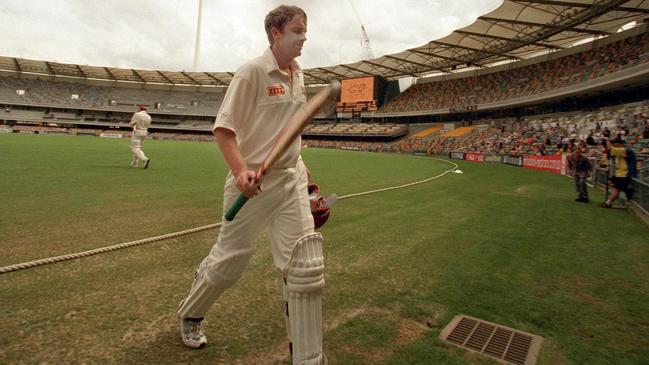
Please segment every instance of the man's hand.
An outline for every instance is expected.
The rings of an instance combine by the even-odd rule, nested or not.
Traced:
[[[262,191],[260,181],[255,171],[245,169],[240,172],[234,174],[235,178],[235,184],[242,194],[248,198],[252,198]]]

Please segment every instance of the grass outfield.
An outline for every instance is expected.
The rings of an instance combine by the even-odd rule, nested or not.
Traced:
[[[331,364],[492,364],[496,362],[447,345],[437,338],[442,328],[457,314],[465,314],[540,335],[544,340],[538,364],[649,364],[649,229],[627,211],[597,208],[604,194],[593,191],[590,205],[575,203],[572,180],[557,175],[501,165],[456,162],[464,172],[412,187],[340,201],[323,231],[327,266],[324,305],[326,350]],[[209,346],[199,351],[186,350],[180,341],[174,309],[189,289],[194,268],[211,247],[218,231],[212,230],[114,252],[0,275],[0,363],[195,364],[232,364],[287,363],[284,321],[281,312],[281,284],[265,237],[258,242],[257,251],[242,279],[213,306],[206,319]],[[0,159],[2,206],[0,213],[0,266],[111,245],[213,223],[220,221],[223,178],[227,170],[214,143],[146,141],[143,149],[153,159],[148,170],[129,168],[128,140],[38,135],[0,135]],[[400,155],[305,149],[303,155],[324,194],[344,195],[424,179],[447,170],[450,165],[437,160]]]

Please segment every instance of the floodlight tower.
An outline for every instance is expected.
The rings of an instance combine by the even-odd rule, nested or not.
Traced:
[[[361,43],[362,57],[365,59],[374,59],[375,57],[371,47],[370,39],[366,31],[363,23],[352,1],[353,0],[348,0],[349,4],[361,27]]]
[[[201,29],[202,11],[202,0],[198,0],[198,8],[197,23],[195,43],[194,59],[193,66],[193,71],[197,71],[199,62],[200,50]]]

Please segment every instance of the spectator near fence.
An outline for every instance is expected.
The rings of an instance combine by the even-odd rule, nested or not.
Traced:
[[[616,157],[616,170],[615,175],[609,178],[609,181],[613,188],[612,194],[607,198],[606,202],[602,203],[600,207],[607,208],[613,208],[613,202],[618,199],[620,192],[624,192],[627,200],[632,200],[634,192],[630,185],[631,179],[637,176],[637,165],[635,152],[630,148],[626,147],[626,143],[618,136],[615,140],[607,142],[607,146],[610,151],[611,155]]]
[[[588,177],[589,177],[592,166],[586,155],[588,151],[585,144],[581,144],[578,146],[574,147],[572,154],[568,160],[569,171],[575,182],[576,191],[578,195],[575,201],[585,203],[589,202],[587,186],[586,182]]]

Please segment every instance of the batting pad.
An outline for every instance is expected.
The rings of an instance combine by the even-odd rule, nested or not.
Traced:
[[[319,365],[327,363],[322,346],[322,292],[325,284],[324,275],[323,238],[320,233],[313,233],[304,236],[297,240],[290,259],[284,272],[285,280],[284,292],[285,300],[285,314],[287,318],[287,328],[291,344],[293,364],[308,365]]]

